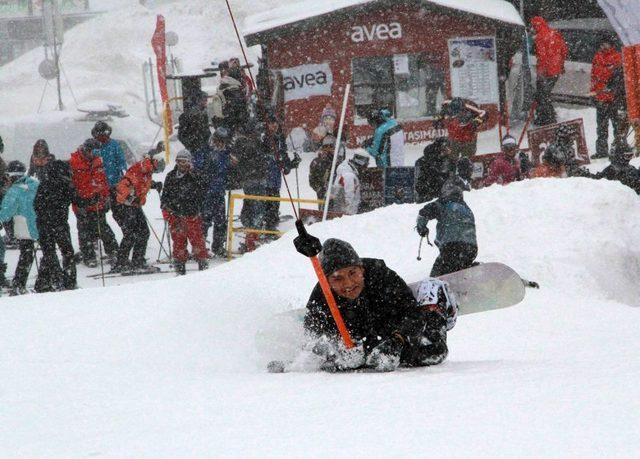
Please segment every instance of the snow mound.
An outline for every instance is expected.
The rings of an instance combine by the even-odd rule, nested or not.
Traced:
[[[181,278],[114,288],[2,299],[0,318],[0,402],[4,411],[0,431],[0,451],[3,456],[72,456],[105,454],[111,456],[201,456],[216,451],[235,457],[267,450],[272,454],[415,455],[427,446],[432,455],[464,456],[473,444],[475,456],[524,455],[535,457],[564,455],[593,456],[595,451],[623,455],[640,447],[633,420],[638,415],[638,315],[639,279],[640,202],[635,194],[617,183],[579,179],[540,179],[468,193],[467,199],[477,218],[481,261],[501,261],[515,268],[522,276],[540,282],[542,290],[529,292],[523,304],[501,311],[462,317],[449,337],[450,359],[439,367],[382,375],[266,374],[254,345],[255,332],[275,313],[303,306],[315,282],[311,264],[292,249],[293,233],[219,268]],[[422,263],[416,260],[418,237],[413,229],[419,205],[402,205],[312,226],[309,231],[322,239],[337,237],[350,241],[361,256],[382,258],[409,282],[427,276],[437,250],[425,248]],[[338,426],[335,443],[326,441],[326,432]]]

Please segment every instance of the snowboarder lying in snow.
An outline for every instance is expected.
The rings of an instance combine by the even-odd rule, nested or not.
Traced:
[[[307,304],[307,311],[304,322],[305,330],[315,338],[313,352],[323,358],[322,370],[337,371],[365,367],[380,371],[393,371],[401,364],[408,366],[422,366],[440,364],[447,357],[446,333],[455,323],[456,308],[448,311],[449,299],[444,283],[430,280],[429,295],[420,295],[431,300],[419,302],[415,299],[411,289],[394,271],[388,268],[383,260],[367,258],[361,259],[349,243],[336,239],[329,239],[324,243],[320,257],[322,268],[327,278],[346,326],[355,342],[359,343],[354,349],[346,350],[341,346],[340,336],[320,286],[316,285]],[[447,314],[451,315],[448,326]]]

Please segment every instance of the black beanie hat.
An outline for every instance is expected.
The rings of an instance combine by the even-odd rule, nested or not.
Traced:
[[[321,266],[326,276],[330,275],[336,271],[351,266],[360,266],[362,263],[360,258],[352,246],[347,242],[339,239],[331,238],[324,242],[322,251],[320,255]]]

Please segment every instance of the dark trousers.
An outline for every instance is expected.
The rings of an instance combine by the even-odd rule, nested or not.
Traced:
[[[36,292],[43,292],[55,290],[60,288],[67,289],[74,289],[76,286],[76,267],[74,257],[74,251],[71,239],[69,224],[65,222],[57,225],[42,224],[38,222],[38,229],[40,237],[39,241],[43,254],[35,287]],[[62,267],[61,269],[56,249],[56,246],[59,247],[62,255]]]
[[[242,209],[240,215],[240,220],[244,228],[262,229],[264,222],[264,201],[260,201],[247,199],[244,200]],[[249,182],[244,184],[243,189],[244,194],[250,195],[265,196],[265,187],[263,183],[259,182]]]
[[[264,201],[264,221],[265,229],[270,230],[277,230],[280,218],[279,215],[280,201]],[[280,188],[266,188],[265,194],[268,196],[280,197]]]
[[[406,342],[401,355],[401,363],[407,366],[423,366],[436,365],[442,363],[448,355],[448,349],[446,341],[447,335],[447,323],[444,310],[435,306],[432,308],[423,308],[422,312],[424,323],[424,328],[420,336],[410,339]]]
[[[119,247],[117,257],[117,263],[121,265],[127,263],[131,251],[133,250],[132,259],[133,266],[139,266],[144,265],[147,246],[150,235],[149,228],[143,210],[139,207],[121,205],[119,211],[120,225],[123,232],[123,238]]]
[[[538,76],[536,82],[536,91],[534,95],[534,99],[537,103],[535,121],[536,125],[541,126],[556,123],[556,115],[551,98],[552,91],[559,77],[553,77],[551,78]]]
[[[596,110],[597,135],[596,146],[596,155],[599,156],[604,157],[609,155],[609,147],[608,143],[609,133],[609,122],[611,121],[614,131],[614,136],[617,136],[619,132],[619,121],[618,112],[616,104],[613,103],[595,102]]]
[[[13,288],[26,288],[27,279],[33,263],[34,257],[34,241],[22,239],[18,240],[20,253],[12,284]]]
[[[111,256],[116,254],[119,247],[114,234],[110,227],[106,221],[106,214],[104,211],[90,212],[83,216],[77,215],[77,223],[80,248],[84,261],[92,260],[96,259],[95,249],[92,243],[96,240],[101,239],[104,245],[106,254]]]
[[[471,267],[477,255],[477,246],[463,242],[454,242],[443,245],[440,249],[440,253],[435,261],[430,274],[431,277],[436,277],[465,269]]]
[[[226,207],[224,191],[220,192],[208,192],[204,200],[202,216],[203,222],[203,233],[206,240],[209,227],[213,225],[213,229],[211,249],[215,253],[223,250],[227,232],[227,222]]]

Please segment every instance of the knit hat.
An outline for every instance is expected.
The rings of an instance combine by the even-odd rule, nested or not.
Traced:
[[[505,135],[502,139],[501,145],[504,147],[515,147],[517,146],[517,142],[515,138],[513,136],[509,135]]]
[[[354,154],[353,158],[349,159],[351,160],[349,161],[357,167],[367,167],[369,163],[369,157],[364,155],[358,154]]]
[[[327,105],[323,110],[321,117],[322,120],[326,117],[333,117],[331,118],[337,119],[337,112],[329,105]]]
[[[192,156],[188,150],[181,150],[176,156],[176,161],[183,160],[185,160],[189,162],[192,162]]]
[[[326,135],[322,141],[322,145],[323,147],[328,146],[335,146],[336,142],[336,138],[330,135]]]
[[[331,238],[324,242],[320,258],[322,269],[327,277],[336,271],[351,266],[361,266],[362,262],[356,251],[354,249],[348,242],[342,240]]]

